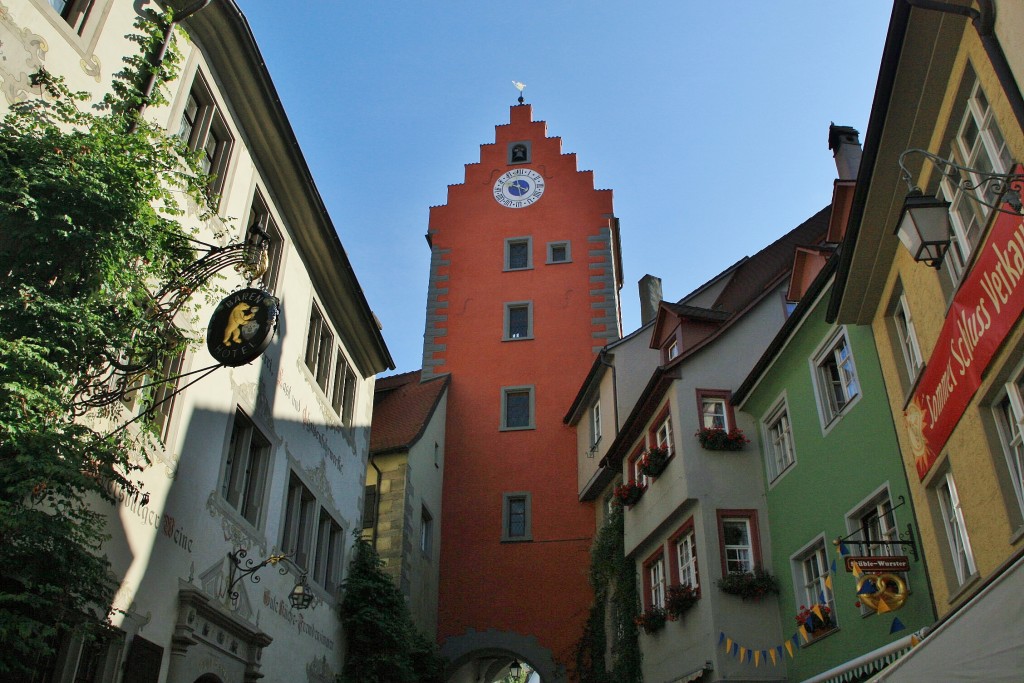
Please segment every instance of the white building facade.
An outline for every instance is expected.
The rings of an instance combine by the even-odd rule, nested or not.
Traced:
[[[109,512],[107,554],[120,584],[112,610],[113,638],[89,647],[65,638],[55,660],[40,664],[37,680],[154,683],[253,681],[332,681],[342,667],[344,638],[339,619],[340,586],[345,577],[354,532],[360,528],[375,375],[395,365],[311,177],[244,17],[233,0],[214,0],[183,21],[177,42],[183,56],[181,74],[169,87],[167,106],[150,108],[145,114],[204,153],[204,164],[216,175],[213,190],[221,196],[214,218],[202,222],[194,205],[182,219],[198,229],[198,238],[218,246],[243,241],[254,223],[270,234],[270,268],[258,284],[280,299],[279,328],[266,353],[246,366],[220,368],[190,385],[203,369],[217,364],[204,347],[191,349],[180,359],[179,393],[159,409],[164,448],[154,447],[141,474],[142,496],[112,490],[119,504],[96,503]],[[128,40],[139,5],[128,0],[6,0],[0,4],[0,112],[13,102],[37,95],[28,77],[40,67],[67,79],[72,89],[90,91],[98,101],[136,46]],[[265,567],[229,590],[231,554],[255,565],[273,554],[288,554],[296,560]],[[315,598],[310,608],[293,610],[287,596],[303,573]],[[175,322],[199,339],[214,307],[199,301],[198,330],[183,319]],[[217,283],[225,295],[247,285],[241,275],[228,268]],[[128,397],[118,419],[126,422],[141,408]]]

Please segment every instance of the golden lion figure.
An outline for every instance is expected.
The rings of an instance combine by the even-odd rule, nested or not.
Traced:
[[[222,342],[224,346],[229,346],[233,344],[241,344],[242,340],[240,330],[243,326],[254,318],[258,308],[245,303],[239,303],[231,311],[228,322],[225,328]]]

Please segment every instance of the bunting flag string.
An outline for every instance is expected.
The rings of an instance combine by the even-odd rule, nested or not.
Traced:
[[[898,617],[895,617],[890,628],[890,634],[892,634],[905,629],[905,626]]]
[[[812,641],[813,633],[807,629],[811,622],[810,617],[807,625],[801,624],[793,635],[781,643],[767,648],[754,648],[743,645],[725,632],[720,630],[717,641],[718,646],[722,646],[725,652],[736,659],[741,663],[753,663],[755,667],[759,667],[763,662],[766,666],[770,661],[773,666],[777,666],[780,660],[784,660],[784,651],[792,659],[802,644]],[[827,604],[823,602],[811,606],[810,611],[822,621],[826,621],[823,609]],[[906,628],[899,620],[895,618],[890,633]]]

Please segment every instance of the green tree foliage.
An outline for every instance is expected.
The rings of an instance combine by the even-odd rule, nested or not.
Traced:
[[[641,662],[638,627],[633,618],[641,610],[633,562],[624,555],[624,513],[622,505],[616,503],[599,532],[591,550],[590,582],[595,596],[583,634],[576,647],[576,671],[580,683],[642,683]],[[605,625],[608,621],[610,616],[610,634]],[[606,654],[610,649],[611,658],[607,662]]]
[[[414,625],[404,598],[389,576],[382,571],[382,561],[370,543],[357,535],[355,552],[345,584],[345,593],[341,607],[341,617],[346,636],[346,659],[339,683],[444,683],[444,665],[435,645],[422,636]]]
[[[104,102],[90,105],[86,94],[70,92],[61,79],[42,71],[33,77],[38,96],[14,105],[0,123],[0,549],[0,677],[6,680],[31,668],[35,660],[50,654],[61,628],[96,629],[106,620],[115,585],[101,547],[107,535],[103,516],[96,511],[98,501],[114,502],[113,494],[143,495],[132,476],[139,470],[145,435],[135,430],[115,431],[101,419],[79,417],[75,397],[86,390],[109,359],[116,357],[156,357],[168,350],[167,321],[157,314],[149,294],[194,259],[193,247],[180,223],[180,200],[187,194],[203,207],[206,179],[180,141],[139,116],[143,83],[155,73],[158,85],[175,77],[178,58],[173,46],[159,68],[147,61],[163,38],[168,18],[152,16],[137,22],[140,56],[130,57]],[[158,87],[148,103],[164,103]]]

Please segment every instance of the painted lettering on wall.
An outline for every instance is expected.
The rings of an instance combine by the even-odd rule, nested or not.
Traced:
[[[932,466],[981,383],[982,375],[1024,310],[1024,223],[1018,215],[999,213],[970,273],[964,279],[951,304],[931,357],[904,414],[919,477],[923,479]],[[1019,164],[1015,172],[1024,170]]]
[[[276,369],[274,360],[269,357],[264,357],[264,366],[273,381],[291,405],[296,413],[300,415],[302,427],[315,438],[323,450],[326,457],[339,471],[343,471],[343,459],[330,448],[328,435],[324,433],[323,429],[340,433],[340,428],[313,421],[309,414],[308,409],[294,394],[293,387],[283,379],[283,373]]]
[[[263,605],[296,628],[300,634],[307,636],[319,643],[329,650],[333,650],[335,645],[333,640],[313,625],[305,620],[302,614],[291,609],[288,601],[277,597],[268,589],[263,594]]]
[[[161,514],[148,507],[149,494],[128,493],[116,485],[113,481],[107,480],[105,486],[109,493],[118,504],[133,513],[143,525],[154,527],[165,537],[187,553],[192,553],[193,540],[181,524],[177,523],[174,517],[168,514]]]

